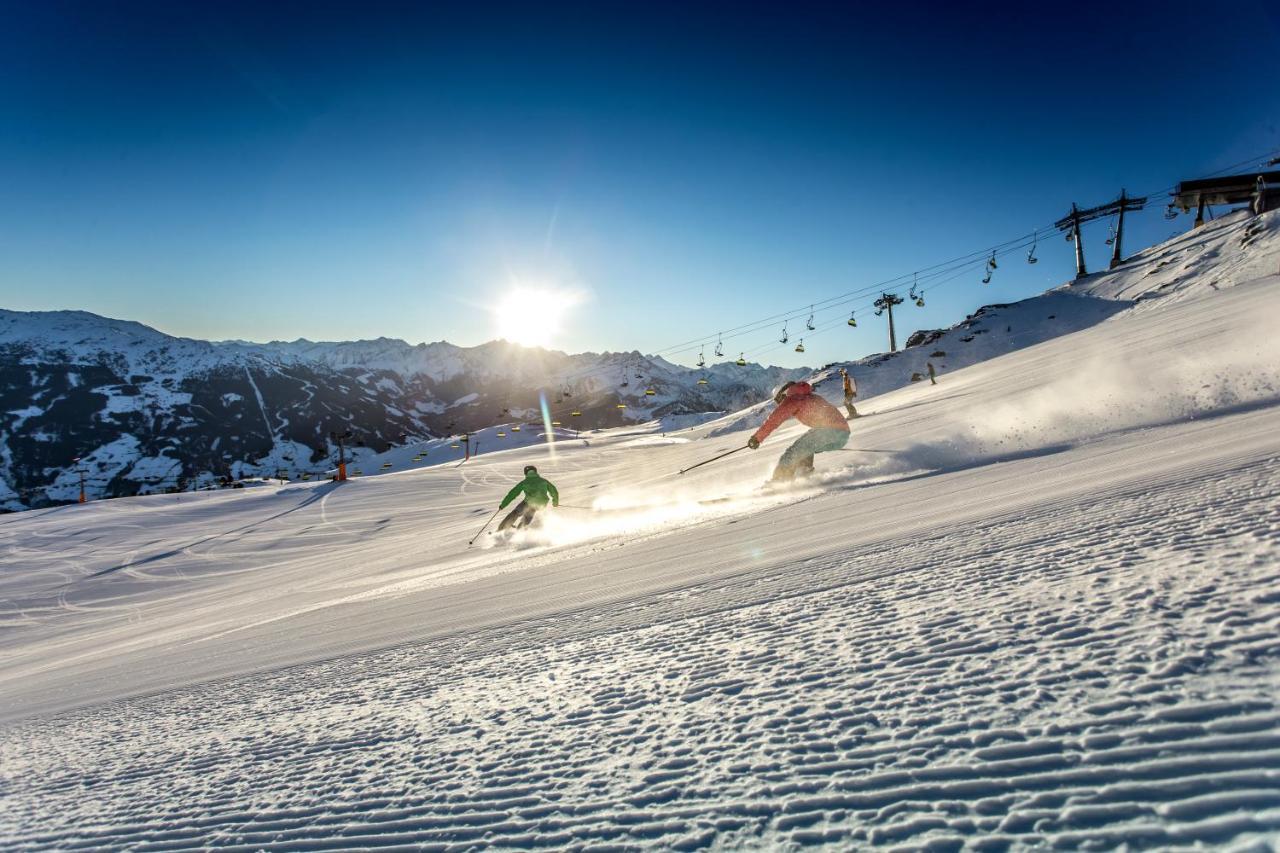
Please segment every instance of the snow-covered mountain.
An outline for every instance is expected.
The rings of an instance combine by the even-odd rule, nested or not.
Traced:
[[[800,426],[785,424],[756,451],[745,451],[746,430],[722,434],[726,420],[664,434],[656,422],[614,428],[577,440],[488,452],[460,467],[437,465],[352,480],[125,499],[0,516],[0,847],[22,850],[350,850],[1274,850],[1280,842],[1280,345],[1280,290],[1272,216],[1211,226],[1061,291],[981,313],[937,340],[860,370],[901,387],[865,398],[846,451],[818,455],[815,478],[790,490],[758,489]],[[529,462],[557,483],[562,503],[509,540],[477,534]],[[999,353],[1053,313],[1119,296],[1119,308],[1087,328]],[[948,352],[937,386],[902,375],[937,347]],[[728,450],[744,451],[679,474]],[[961,369],[956,358],[993,355]]]
[[[767,396],[775,385],[804,371],[726,363],[696,371],[636,352],[570,355],[497,341],[468,349],[443,342],[415,345],[392,339],[346,342],[211,342],[171,336],[144,325],[75,311],[19,312],[0,310],[0,509],[15,509],[74,499],[78,493],[77,456],[87,472],[87,490],[92,497],[119,496],[214,482],[223,477],[282,474],[290,478],[327,468],[336,457],[330,433],[350,430],[352,451],[357,462],[389,448],[503,424],[541,420],[539,393],[546,393],[552,417],[584,430],[667,416],[737,409]]]

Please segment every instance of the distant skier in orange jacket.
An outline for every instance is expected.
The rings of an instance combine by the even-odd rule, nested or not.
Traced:
[[[854,406],[853,401],[857,394],[856,385],[852,377],[845,368],[841,368],[841,374],[843,378],[844,404],[849,414],[849,420],[860,417]]]
[[[772,479],[776,482],[787,482],[798,476],[806,476],[813,472],[814,454],[843,448],[849,439],[849,426],[844,416],[822,397],[814,393],[811,385],[806,382],[786,382],[775,395],[777,408],[749,440],[747,445],[754,450],[779,426],[792,416],[811,428],[786,450],[776,466]]]

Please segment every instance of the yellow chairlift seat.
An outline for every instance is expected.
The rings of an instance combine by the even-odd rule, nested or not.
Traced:
[[[521,426],[519,425],[515,425],[511,428],[512,432],[520,432],[521,430]]]
[[[552,427],[561,426],[561,422],[557,420],[558,421],[552,421],[551,423]]]
[[[622,403],[618,403],[616,406],[617,409],[622,410],[626,408],[626,404]]]
[[[645,390],[645,396],[652,396],[656,395],[656,389],[650,387]]]
[[[391,462],[384,462],[381,466],[382,469],[388,469],[392,467],[393,467]]]
[[[497,432],[497,437],[506,437],[506,432],[502,431],[498,431],[500,432]]]
[[[571,416],[574,417],[578,417],[582,416],[582,412],[576,409],[571,412]]]
[[[739,358],[735,362],[737,366],[741,366],[745,367],[747,364],[743,354],[740,354]]]
[[[702,377],[697,380],[697,384],[702,385],[707,385],[708,381],[706,377]]]
[[[851,315],[846,324],[851,327],[857,327],[857,322],[855,318]]]
[[[462,446],[460,444],[455,442],[456,443],[451,443],[450,446],[453,449],[458,449]]]
[[[805,352],[805,348],[802,339],[795,348],[795,352],[800,353]]]

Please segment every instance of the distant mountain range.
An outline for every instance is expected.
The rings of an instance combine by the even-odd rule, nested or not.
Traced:
[[[570,355],[498,341],[466,348],[443,342],[414,345],[388,338],[348,342],[211,342],[171,336],[144,325],[76,311],[20,312],[0,310],[0,509],[14,510],[77,499],[80,467],[84,469],[89,497],[120,496],[211,483],[221,479],[281,473],[291,478],[328,467],[337,457],[330,433],[349,431],[356,458],[397,445],[456,434],[497,424],[541,421],[539,394],[545,395],[553,417],[584,430],[673,415],[736,410],[763,399],[780,383],[809,371],[724,363],[698,371],[635,352]]]
[[[84,312],[0,312],[0,512],[75,500],[83,468],[89,497],[119,496],[210,484],[220,479],[324,471],[337,460],[330,432],[350,430],[356,463],[378,471],[390,448],[505,424],[542,423],[539,395],[545,395],[551,419],[586,430],[660,418],[673,425],[705,412],[735,413],[714,429],[715,435],[756,425],[765,417],[770,391],[788,379],[808,377],[833,402],[841,402],[839,367],[847,368],[857,381],[859,402],[914,381],[925,381],[931,363],[943,385],[954,370],[1102,322],[1119,311],[1206,294],[1275,273],[1280,259],[1280,210],[1253,218],[1242,210],[1138,253],[1114,270],[1090,275],[1018,303],[984,306],[949,329],[921,330],[909,336],[906,349],[810,370],[721,363],[699,371],[635,352],[569,355],[496,341],[469,349],[442,342],[416,345],[390,339],[336,343],[290,342],[208,342],[170,336],[139,323],[109,319]],[[448,454],[451,442],[435,442],[431,461]]]

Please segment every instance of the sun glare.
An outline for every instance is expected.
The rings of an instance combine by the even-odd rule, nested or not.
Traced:
[[[499,300],[494,310],[497,335],[511,342],[527,346],[552,346],[562,329],[566,315],[581,299],[574,293],[546,288],[520,287],[509,292]]]

